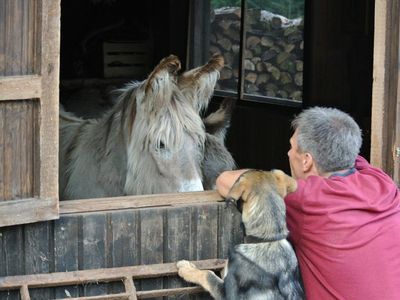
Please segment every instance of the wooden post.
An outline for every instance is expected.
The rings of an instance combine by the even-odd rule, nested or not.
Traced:
[[[399,128],[397,124],[399,119],[399,84],[398,80],[399,74],[399,20],[400,12],[399,1],[393,0],[375,0],[375,18],[374,51],[373,86],[372,101],[371,140],[371,162],[373,165],[381,168],[391,176],[399,183],[398,173],[399,165],[398,166],[399,157],[396,158],[396,151],[399,146]]]
[[[24,300],[30,300],[30,297],[28,287],[27,285],[22,285],[20,289],[21,299]]]
[[[137,300],[136,293],[136,289],[134,285],[133,281],[131,277],[125,277],[124,280],[123,280],[126,292],[129,294],[129,300]]]

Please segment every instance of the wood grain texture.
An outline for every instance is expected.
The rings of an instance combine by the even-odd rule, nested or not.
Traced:
[[[228,249],[235,243],[243,242],[243,236],[240,230],[240,215],[235,208],[225,207],[225,203],[217,202],[160,207],[130,208],[121,210],[103,211],[62,215],[58,220],[0,228],[0,275],[2,279],[12,275],[35,274],[54,272],[61,274],[67,272],[76,272],[87,270],[169,263],[173,264],[180,259],[194,260],[205,259],[226,259]],[[53,295],[58,298],[92,296],[102,293],[124,293],[123,279],[127,276],[121,273],[121,279],[97,285],[93,282],[102,281],[97,276],[92,283],[83,284],[67,281],[62,285],[44,291]],[[179,289],[189,286],[175,274],[159,277],[150,275],[134,277],[134,284],[137,291],[144,293],[142,297],[147,297],[145,291],[163,289]],[[185,295],[182,299],[203,297]],[[177,295],[172,293],[168,296],[173,298]],[[0,281],[0,287],[4,283]]]
[[[32,99],[41,97],[41,76],[35,75],[27,75],[25,76],[16,76],[0,78],[0,100],[11,100]]]

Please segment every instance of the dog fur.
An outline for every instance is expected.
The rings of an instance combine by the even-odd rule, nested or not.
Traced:
[[[246,239],[249,243],[236,245],[230,252],[224,278],[222,279],[209,270],[201,270],[187,260],[177,262],[178,274],[186,281],[200,285],[215,299],[303,299],[304,295],[301,283],[297,259],[293,249],[286,239],[288,232],[286,225],[286,211],[283,199],[285,195],[296,190],[297,184],[295,180],[280,170],[265,171],[249,170],[241,175],[231,189],[226,201],[236,203],[238,209],[242,211],[242,219],[246,232]]]

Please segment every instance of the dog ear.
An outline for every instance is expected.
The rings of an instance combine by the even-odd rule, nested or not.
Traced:
[[[244,177],[242,176],[240,176],[236,181],[229,191],[227,196],[226,199],[232,199],[236,201],[242,196],[244,192],[246,187],[244,183]]]
[[[288,175],[282,171],[277,169],[271,171],[274,175],[277,181],[278,181],[278,185],[279,193],[280,193],[282,197],[284,197],[289,193],[294,192],[297,188],[297,181],[292,177]]]
[[[252,187],[252,183],[255,181],[253,177],[256,175],[257,171],[252,169],[249,169],[245,171],[238,177],[228,193],[227,197],[236,201],[240,198],[245,201],[247,200],[248,195],[251,191]]]

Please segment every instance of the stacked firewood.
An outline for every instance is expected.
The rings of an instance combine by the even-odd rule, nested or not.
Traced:
[[[303,19],[288,19],[282,16],[271,13],[266,10],[247,10],[246,19],[246,24],[244,58],[243,66],[244,70],[244,93],[249,94],[296,100],[302,100],[303,72]],[[217,89],[237,91],[240,59],[239,55],[240,43],[240,8],[222,8],[214,11],[211,23],[210,52],[223,54],[226,65],[222,71]]]

